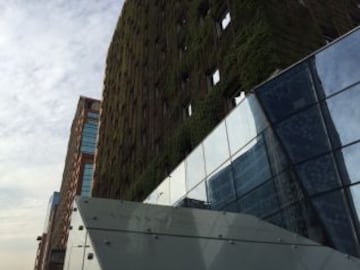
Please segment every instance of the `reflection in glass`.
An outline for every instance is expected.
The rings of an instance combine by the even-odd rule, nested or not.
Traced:
[[[356,85],[348,90],[328,99],[324,105],[324,111],[326,112],[328,125],[331,131],[332,138],[334,143],[336,147],[347,144],[360,139],[360,127],[359,123],[360,119],[360,108],[359,104],[360,98],[360,85]]]
[[[276,189],[278,196],[279,202],[281,207],[284,207],[294,202],[302,200],[304,196],[302,191],[295,177],[294,172],[290,169],[273,178],[274,185]]]
[[[326,96],[333,94],[359,81],[360,75],[359,62],[360,64],[360,54],[358,53],[360,41],[360,31],[356,31],[351,34],[350,35],[322,51],[315,56],[315,62],[317,73],[325,92]]]
[[[314,86],[308,65],[306,62],[298,65],[286,72],[268,82],[259,88],[258,88],[256,92],[261,103],[273,123],[279,122],[287,116],[296,112],[303,107],[316,103],[316,99]]]
[[[352,186],[351,186],[350,190],[352,197],[353,203],[355,208],[358,221],[360,221],[360,184]]]
[[[185,182],[185,163],[183,162],[169,175],[170,183],[170,203],[173,204],[181,198],[186,193]]]
[[[290,165],[290,164],[282,148],[277,139],[274,135],[272,128],[269,128],[265,130],[263,134],[265,139],[265,142],[267,149],[268,158],[270,163],[273,174],[277,174],[284,170],[284,169]]]
[[[351,145],[342,149],[338,154],[338,159],[339,167],[341,171],[343,179],[346,185],[347,184],[354,183],[360,181],[360,172],[359,168],[360,152],[360,143],[356,143],[358,144]]]
[[[284,227],[288,230],[299,234],[306,237],[309,237],[314,240],[322,243],[326,242],[325,237],[325,233],[318,217],[318,216],[311,206],[308,201],[299,201],[299,202],[288,207],[282,210],[281,213],[284,219]]]
[[[276,192],[272,181],[271,180],[260,186],[250,193],[243,197],[238,200],[239,202],[238,206],[240,212],[245,213],[256,216],[262,218],[275,212],[279,209],[278,201]]]
[[[262,111],[254,95],[249,95],[239,106],[235,108],[232,112],[226,119],[230,149],[231,154],[233,154],[245,145],[251,140],[256,137],[258,133],[266,127],[266,121]]]
[[[339,250],[345,253],[352,255],[356,255],[354,233],[351,218],[349,214],[345,196],[342,190],[333,192],[327,193],[321,196],[315,197],[312,200],[314,206],[330,238],[333,245]]]
[[[205,168],[202,144],[201,144],[187,157],[186,162],[186,186],[187,190],[190,190],[202,180],[205,178]]]
[[[232,172],[230,162],[228,162],[224,165],[212,175],[207,180],[209,196],[209,201],[212,209],[216,209],[220,210],[221,209],[230,202],[235,200],[235,190]]]
[[[283,217],[283,215],[281,212],[270,216],[265,219],[268,222],[277,226],[284,228],[286,227],[285,225],[285,221]]]
[[[307,110],[293,116],[281,123],[275,128],[291,160],[296,163],[320,154],[330,150],[329,142],[318,106],[315,106]]]
[[[153,196],[154,204],[165,205],[170,205],[170,178],[168,177],[161,183],[153,193],[155,194]]]
[[[204,147],[206,166],[206,170],[208,174],[213,171],[223,163],[230,157],[229,155],[225,123],[223,122],[205,139],[204,143]]]
[[[334,158],[332,154],[331,154],[312,160],[308,161],[296,167],[297,172],[300,180],[308,195],[314,195],[318,193],[326,191],[340,187],[341,181],[337,172]]]
[[[177,205],[182,206],[194,208],[207,209],[208,207],[208,200],[207,196],[206,189],[205,181],[204,181],[194,188],[187,194],[185,199]]]
[[[237,193],[240,196],[244,194],[267,180],[271,178],[271,173],[266,151],[263,137],[261,136],[250,143],[251,147],[246,147],[247,152],[240,151],[234,158],[232,162],[234,177]]]

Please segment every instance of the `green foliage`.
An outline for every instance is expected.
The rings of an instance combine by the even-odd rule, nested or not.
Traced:
[[[121,107],[130,108],[134,100],[133,90],[141,94],[141,89],[146,87],[150,94],[153,90],[153,81],[159,79],[164,93],[163,97],[169,102],[169,113],[177,122],[175,130],[167,130],[168,136],[158,156],[149,158],[142,146],[137,145],[135,163],[129,166],[129,183],[122,183],[123,179],[115,179],[117,162],[128,152],[118,150],[114,147],[101,152],[100,174],[106,180],[114,179],[119,182],[122,198],[130,200],[142,200],[167,176],[166,171],[171,171],[219,122],[227,112],[224,101],[238,89],[248,92],[255,86],[267,78],[278,68],[284,68],[320,46],[321,40],[319,28],[311,19],[310,13],[295,1],[232,0],[226,1],[199,0],[185,1],[163,0],[156,6],[152,0],[126,1],[109,52],[105,82],[105,91],[111,92],[111,97],[104,99],[104,110],[119,112]],[[125,121],[120,120],[115,127],[111,121],[102,124],[106,134],[102,137],[105,142],[112,141],[118,146],[122,140],[129,144],[126,134]],[[221,35],[217,32],[216,23],[227,4],[231,11],[231,26]],[[207,89],[206,81],[206,73],[216,66],[220,68],[221,74],[221,82],[211,89]],[[165,61],[159,64],[159,51],[154,42],[155,36],[164,34],[167,54]],[[186,100],[191,100],[194,114],[181,122],[179,115]],[[180,87],[182,74],[187,73],[191,76],[192,89],[186,91]],[[141,130],[141,117],[136,117],[135,131]],[[208,4],[209,8],[207,13],[199,13],[199,7]],[[165,16],[160,18],[159,6],[165,4]],[[187,22],[179,24],[179,19],[185,13]],[[145,170],[137,170],[138,164],[145,162]],[[115,164],[111,168],[108,161],[116,156]],[[183,45],[187,47],[180,58],[179,49]],[[141,104],[142,97],[138,97],[137,104]],[[159,25],[167,27],[159,31]],[[130,117],[117,114],[116,117]],[[134,57],[139,63],[135,66]],[[139,108],[136,112],[142,116]]]

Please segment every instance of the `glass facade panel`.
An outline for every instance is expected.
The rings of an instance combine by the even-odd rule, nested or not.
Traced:
[[[278,125],[275,129],[279,136],[291,160],[296,163],[323,153],[330,151],[330,146],[318,105],[291,117]]]
[[[85,164],[84,166],[83,173],[81,191],[81,196],[89,197],[91,194],[92,183],[93,169],[93,164]]]
[[[339,188],[341,184],[341,180],[337,171],[336,167],[335,160],[332,154],[329,154],[316,159],[308,161],[296,167],[297,172],[299,176],[299,179],[306,191],[309,196],[334,189]]]
[[[350,193],[352,197],[353,204],[355,208],[355,215],[357,218],[357,222],[360,222],[360,184],[356,184],[358,185],[351,186],[350,189]]]
[[[360,139],[360,127],[359,123],[360,115],[360,106],[359,102],[360,98],[360,85],[357,85],[345,91],[330,98],[324,102],[323,109],[325,113],[327,122],[334,145],[337,147],[348,144],[355,141]]]
[[[209,200],[211,208],[220,210],[221,209],[235,199],[235,189],[234,184],[230,162],[228,162],[225,164],[213,174],[208,177],[207,183],[209,196]]]
[[[82,134],[82,138],[80,151],[85,153],[94,154],[96,146],[97,126],[97,122],[94,121],[90,119],[87,119],[87,121],[84,125]]]
[[[360,181],[360,172],[359,168],[360,160],[360,143],[358,143],[344,148],[340,151],[337,154],[338,165],[340,169],[344,183],[344,184],[348,184],[353,183]]]
[[[251,142],[246,148],[241,151],[234,157],[232,161],[232,165],[233,171],[237,194],[241,196],[262,183],[271,178],[271,174],[270,167],[265,147],[264,138],[261,136]]]
[[[240,212],[245,213],[256,216],[260,218],[263,218],[278,211],[279,207],[277,195],[276,191],[273,184],[272,180],[270,180],[238,200],[238,206]]]
[[[324,225],[325,229],[329,236],[330,240],[335,247],[339,250],[348,254],[353,255],[357,254],[355,240],[355,233],[353,229],[353,226],[347,205],[345,196],[343,190],[339,190],[334,192],[324,194],[324,195],[313,198],[312,201],[315,209],[321,220]]]
[[[360,157],[360,106],[360,83],[360,69],[357,68],[360,56],[360,50],[355,50],[356,44],[360,44],[360,28],[359,30],[292,68],[255,89],[253,94],[247,96],[186,160],[186,191],[182,182],[179,191],[174,185],[172,191],[181,201],[172,202],[180,206],[242,212],[256,216],[351,255],[360,256],[359,250],[360,173],[358,169]],[[160,204],[170,203],[168,195],[161,197],[165,194],[163,184],[145,200]],[[171,187],[167,184],[167,192]]]
[[[177,202],[180,198],[184,196],[186,192],[185,183],[185,163],[183,162],[169,175],[170,183],[170,203],[173,204]]]
[[[205,179],[205,167],[203,149],[201,144],[187,157],[186,162],[186,184],[187,190],[190,190],[202,180]]]
[[[226,130],[225,123],[221,123],[209,136],[205,139],[204,144],[205,160],[206,170],[208,174],[215,170],[218,167],[228,159],[230,158],[228,147]]]
[[[186,194],[186,198],[181,202],[177,205],[182,206],[194,208],[207,209],[209,208],[208,199],[206,189],[205,181],[203,181],[195,187]]]
[[[267,153],[268,157],[271,167],[272,172],[274,175],[279,173],[283,171],[286,167],[290,166],[290,163],[283,149],[275,135],[272,129],[273,128],[269,128],[264,131],[263,135],[265,140],[265,142],[267,149]]]
[[[360,77],[360,71],[359,67],[360,59],[359,49],[360,39],[360,31],[355,31],[355,32],[337,42],[331,46],[320,52],[315,57],[315,66],[317,74],[326,95],[327,96],[331,95],[359,81]]]
[[[231,154],[233,154],[239,150],[243,147],[250,141],[254,138],[264,129],[266,125],[266,121],[262,111],[254,95],[250,95],[242,101],[226,119],[227,128]]]
[[[273,182],[277,193],[280,207],[284,207],[295,202],[302,200],[304,197],[303,191],[301,189],[298,183],[294,173],[291,169],[288,170],[278,175],[273,178]]]
[[[316,98],[314,85],[311,76],[310,70],[306,62],[296,66],[290,70],[268,82],[259,88],[257,92],[258,97],[266,112],[272,122],[275,123],[296,112],[303,107],[316,103]]]
[[[87,113],[88,117],[96,119],[100,118],[99,117],[99,113],[91,112],[89,112]]]
[[[152,200],[151,204],[152,203],[162,205],[170,205],[170,178],[166,178],[157,188],[154,192]]]
[[[288,230],[310,238],[318,242],[322,243],[327,242],[326,239],[325,232],[319,219],[316,213],[311,205],[308,201],[300,201],[288,207],[287,207],[280,211],[277,218],[279,219],[281,216],[283,223],[283,227]],[[269,219],[274,221],[274,216]]]

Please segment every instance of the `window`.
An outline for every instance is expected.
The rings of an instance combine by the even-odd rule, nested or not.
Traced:
[[[231,98],[231,107],[233,107],[233,108],[237,106],[237,105],[241,103],[241,101],[245,99],[245,93],[241,91],[239,91],[235,93]]]
[[[214,87],[216,85],[220,82],[220,73],[218,69],[216,69],[211,75],[211,83]]]
[[[221,30],[224,31],[229,25],[231,21],[231,18],[230,13],[228,10],[221,19]]]
[[[185,106],[184,111],[185,118],[191,117],[192,113],[192,107],[191,103],[189,103]]]

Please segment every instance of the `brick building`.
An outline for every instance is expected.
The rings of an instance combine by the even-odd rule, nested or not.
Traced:
[[[80,97],[72,125],[71,129],[62,181],[60,191],[60,199],[54,222],[52,234],[48,236],[50,244],[50,250],[46,259],[47,269],[62,269],[70,224],[70,216],[72,212],[72,207],[74,199],[76,195],[86,196],[90,196],[92,182],[93,166],[100,104],[100,101],[86,97]]]

